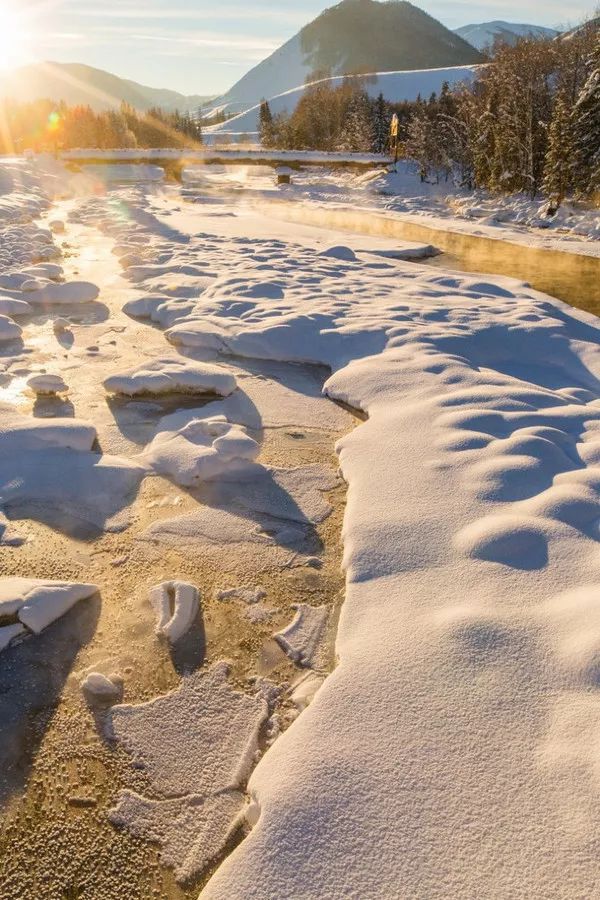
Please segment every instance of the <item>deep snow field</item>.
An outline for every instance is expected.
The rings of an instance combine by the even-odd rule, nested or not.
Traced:
[[[511,278],[463,274],[425,263],[433,248],[283,221],[239,197],[249,192],[225,171],[177,187],[158,184],[152,171],[134,183],[99,181],[97,171],[72,177],[54,165],[2,163],[0,309],[0,793],[4,823],[0,838],[0,898],[300,898],[565,898],[594,896],[597,890],[600,607],[600,334],[596,319]]]

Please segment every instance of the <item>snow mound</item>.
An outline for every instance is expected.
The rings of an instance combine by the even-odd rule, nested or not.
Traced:
[[[213,394],[225,397],[233,393],[237,386],[235,377],[223,369],[212,365],[174,358],[162,358],[141,365],[121,374],[112,375],[104,381],[104,387],[109,392],[128,396],[149,395],[159,395],[168,393]]]
[[[48,395],[54,395],[68,392],[68,386],[61,376],[49,374],[43,374],[31,377],[27,382],[27,385],[35,394],[43,396]]]
[[[100,292],[97,286],[88,282],[72,282],[57,284],[52,282],[30,281],[23,284],[21,288],[28,303],[34,306],[43,306],[85,304],[95,301],[98,297]]]
[[[21,327],[15,323],[12,319],[5,315],[0,315],[0,343],[5,342],[9,342],[17,340],[21,337],[22,331]]]
[[[177,418],[177,414],[163,420],[164,430],[160,431],[139,459],[155,473],[169,477],[182,486],[192,486],[198,483],[238,469],[256,458],[260,451],[259,445],[239,426],[230,424],[223,415],[205,419],[194,419],[178,429],[176,425],[169,431],[168,418]]]

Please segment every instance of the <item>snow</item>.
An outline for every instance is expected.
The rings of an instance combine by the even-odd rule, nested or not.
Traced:
[[[199,608],[199,594],[197,589],[192,585],[177,581],[173,582],[166,582],[152,589],[150,595],[150,602],[157,616],[156,632],[166,638],[170,643],[175,644],[190,630],[197,616]]]
[[[167,475],[182,486],[191,486],[201,481],[210,479],[227,472],[235,471],[257,458],[260,451],[259,445],[251,438],[242,427],[229,423],[224,416],[216,416],[206,419],[190,419],[186,413],[175,413],[162,421],[157,436],[138,459],[158,474]]]
[[[43,375],[33,376],[27,381],[27,385],[35,394],[43,396],[46,395],[54,395],[67,392],[69,387],[61,376],[49,374],[41,374]]]
[[[104,528],[123,527],[129,499],[149,471],[192,485],[197,506],[167,520],[159,516],[135,536],[160,552],[189,548],[208,568],[241,551],[243,571],[227,573],[245,591],[263,570],[303,580],[315,555],[315,529],[332,512],[327,493],[341,484],[332,467],[307,464],[295,469],[256,463],[258,445],[244,428],[289,428],[297,412],[319,429],[315,383],[301,366],[309,362],[329,369],[325,395],[365,414],[361,424],[338,406],[321,416],[327,431],[345,433],[336,448],[348,492],[343,531],[346,589],[335,649],[337,668],[325,681],[317,674],[292,686],[293,725],[272,743],[252,772],[269,711],[264,694],[232,690],[223,664],[188,675],[171,694],[107,712],[108,733],[131,757],[137,791],[122,791],[110,818],[132,833],[158,842],[163,859],[181,880],[197,876],[222,853],[242,814],[251,831],[219,866],[202,892],[203,899],[313,896],[459,898],[594,896],[597,880],[596,836],[600,827],[596,796],[600,631],[598,561],[600,509],[600,333],[597,320],[510,278],[474,275],[394,259],[392,242],[381,245],[290,225],[232,202],[175,205],[167,191],[119,193],[122,219],[103,226],[116,240],[145,248],[125,296],[153,296],[148,283],[160,279],[182,293],[176,320],[164,324],[170,341],[186,353],[236,362],[238,389],[231,397],[163,417],[146,449],[132,461],[95,453],[96,428],[76,419],[37,419],[2,406],[0,432],[0,507],[63,523],[63,511]],[[317,592],[281,636],[297,659],[320,665],[312,650],[326,611]],[[65,592],[54,584],[31,620],[38,627],[66,604]],[[25,590],[22,584],[0,596],[0,616],[16,626]],[[101,221],[102,199],[76,208],[86,222]],[[281,380],[261,392],[257,359]],[[189,264],[208,272],[205,279],[176,268]],[[18,292],[31,274],[2,290]],[[19,259],[10,275],[30,263]]]
[[[33,281],[24,283],[22,289],[25,300],[32,305],[51,306],[61,304],[83,304],[95,301],[99,295],[99,290],[97,286],[90,283],[73,281],[68,283],[58,284],[52,282]]]
[[[93,585],[14,577],[0,579],[0,617],[17,617],[21,625],[34,634],[39,634],[55,621],[63,616],[77,603],[92,596],[98,592],[98,587]],[[12,640],[25,632],[21,629],[15,627],[12,634],[4,631],[5,647]]]
[[[17,340],[21,337],[22,331],[21,327],[14,322],[10,317],[4,315],[0,315],[0,344]]]
[[[128,396],[157,395],[169,393],[214,394],[225,397],[233,393],[237,386],[235,377],[223,368],[207,364],[198,363],[180,358],[167,357],[146,362],[127,372],[110,376],[104,383],[105,389],[109,392]]]
[[[498,38],[503,42],[512,44],[521,38],[553,39],[560,33],[554,29],[537,25],[521,24],[498,20],[490,22],[463,26],[453,31],[477,49],[482,50],[493,48],[495,42]]]

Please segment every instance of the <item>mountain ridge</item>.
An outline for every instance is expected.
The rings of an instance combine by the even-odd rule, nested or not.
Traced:
[[[333,76],[370,72],[403,71],[477,64],[483,61],[481,54],[459,36],[407,0],[342,0],[342,2],[324,11],[281,47],[251,70],[228,91],[210,104],[209,112],[240,113],[259,103],[261,99],[275,96],[298,87],[317,71],[325,71]]]
[[[142,112],[154,107],[160,107],[167,111],[187,112],[197,110],[208,97],[199,95],[186,96],[170,89],[152,88],[85,64],[46,62],[24,66],[0,76],[0,96],[20,102],[28,102],[40,99],[46,99],[56,102],[64,101],[69,105],[89,105],[98,112],[118,108],[123,102]]]

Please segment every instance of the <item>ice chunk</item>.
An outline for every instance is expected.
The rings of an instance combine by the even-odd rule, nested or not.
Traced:
[[[134,835],[157,844],[161,847],[161,860],[164,866],[173,868],[178,882],[183,883],[200,875],[225,846],[244,806],[244,797],[240,792],[227,790],[209,798],[196,795],[166,800],[149,800],[130,791],[122,792],[116,807],[109,812],[109,819],[115,825],[124,827]]]
[[[287,655],[296,663],[307,668],[318,668],[323,665],[323,650],[322,645],[325,637],[330,615],[330,610],[327,606],[313,607],[307,604],[298,604],[293,607],[297,610],[295,618],[290,625],[280,632],[274,635],[275,639]]]
[[[184,795],[209,795],[241,786],[249,773],[258,747],[259,731],[268,714],[267,704],[262,698],[233,691],[228,684],[228,666],[220,662],[208,672],[200,671],[188,676],[175,691],[142,705],[114,707],[110,712],[108,723],[110,733],[133,757],[136,766],[144,770],[154,789],[164,797],[180,797]]]
[[[38,634],[67,612],[79,601],[90,597],[98,592],[98,586],[85,584],[36,581],[32,580],[30,588],[24,595],[18,613],[19,620],[30,630]]]
[[[165,637],[172,643],[179,641],[190,629],[197,615],[199,606],[199,594],[196,588],[192,585],[176,581],[164,583],[151,589],[150,602],[157,615],[157,633]]]
[[[122,684],[115,680],[114,681],[100,673],[94,672],[88,675],[81,684],[82,691],[87,694],[100,700],[107,701],[118,701],[122,694]]]
[[[16,639],[26,633],[26,630],[22,624],[18,623],[0,627],[0,653],[4,650]]]

